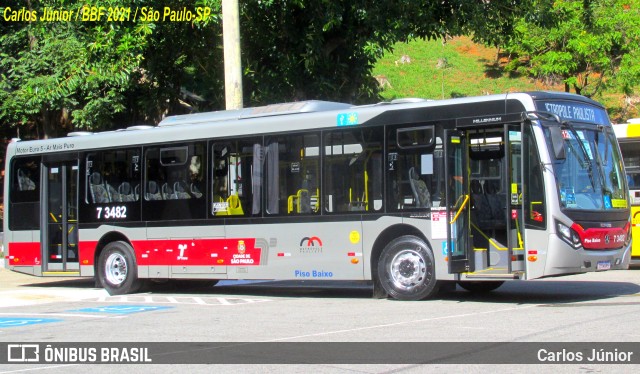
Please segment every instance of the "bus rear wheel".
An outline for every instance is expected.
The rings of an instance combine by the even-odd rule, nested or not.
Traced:
[[[103,286],[110,295],[119,295],[133,293],[139,290],[142,286],[142,282],[137,276],[137,265],[135,259],[134,251],[128,243],[121,241],[116,241],[108,244],[100,254],[98,264],[98,276]]]
[[[422,300],[434,295],[438,290],[435,272],[435,263],[433,254],[424,241],[415,236],[407,235],[393,240],[382,251],[378,264],[378,275],[380,284],[391,298],[402,300]]]

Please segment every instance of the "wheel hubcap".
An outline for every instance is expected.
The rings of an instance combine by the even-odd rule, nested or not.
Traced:
[[[406,290],[414,287],[422,283],[426,274],[426,264],[424,259],[416,250],[403,250],[396,255],[391,262],[390,273],[395,286]]]
[[[126,280],[127,276],[128,269],[127,265],[126,260],[122,254],[118,253],[113,253],[106,259],[105,270],[105,275],[110,284],[117,285],[122,283]]]

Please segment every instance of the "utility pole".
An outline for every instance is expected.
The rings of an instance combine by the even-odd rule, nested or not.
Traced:
[[[238,0],[222,0],[223,34],[224,56],[225,78],[225,86],[226,110],[243,108],[242,73],[240,43],[239,20],[239,9]]]

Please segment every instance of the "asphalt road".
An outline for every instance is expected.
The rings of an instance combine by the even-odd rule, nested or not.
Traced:
[[[157,342],[174,342],[173,350],[206,362],[210,352],[182,342],[214,342],[237,343],[237,352],[253,352],[254,356],[248,354],[246,362],[258,362],[254,365],[193,365],[178,359],[183,365],[144,365],[26,364],[10,363],[0,366],[0,373],[31,371],[50,373],[131,371],[136,372],[208,372],[217,371],[251,373],[273,372],[370,373],[405,372],[479,373],[484,372],[637,372],[640,366],[617,362],[531,365],[526,362],[498,366],[481,362],[462,365],[423,363],[355,364],[318,363],[314,364],[265,365],[255,358],[255,350],[286,346],[281,344],[246,346],[253,343],[285,343],[328,342],[324,347],[336,347],[335,342],[397,342],[403,350],[424,342],[437,342],[450,351],[458,349],[454,342],[490,342],[492,347],[478,346],[492,356],[497,348],[505,350],[522,342],[566,343],[569,350],[579,342],[628,343],[636,357],[640,356],[640,270],[612,271],[506,284],[490,294],[475,295],[460,289],[442,293],[434,300],[415,302],[372,299],[368,284],[312,282],[222,282],[214,287],[178,288],[172,284],[155,285],[139,295],[109,296],[104,290],[94,288],[93,280],[38,278],[19,274],[0,268],[0,342],[50,344],[92,342],[138,342],[142,345]]]

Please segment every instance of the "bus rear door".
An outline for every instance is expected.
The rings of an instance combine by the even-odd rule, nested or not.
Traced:
[[[42,196],[41,235],[43,266],[43,275],[51,274],[70,273],[79,273],[78,230],[78,159],[49,158],[45,157],[43,161]]]

